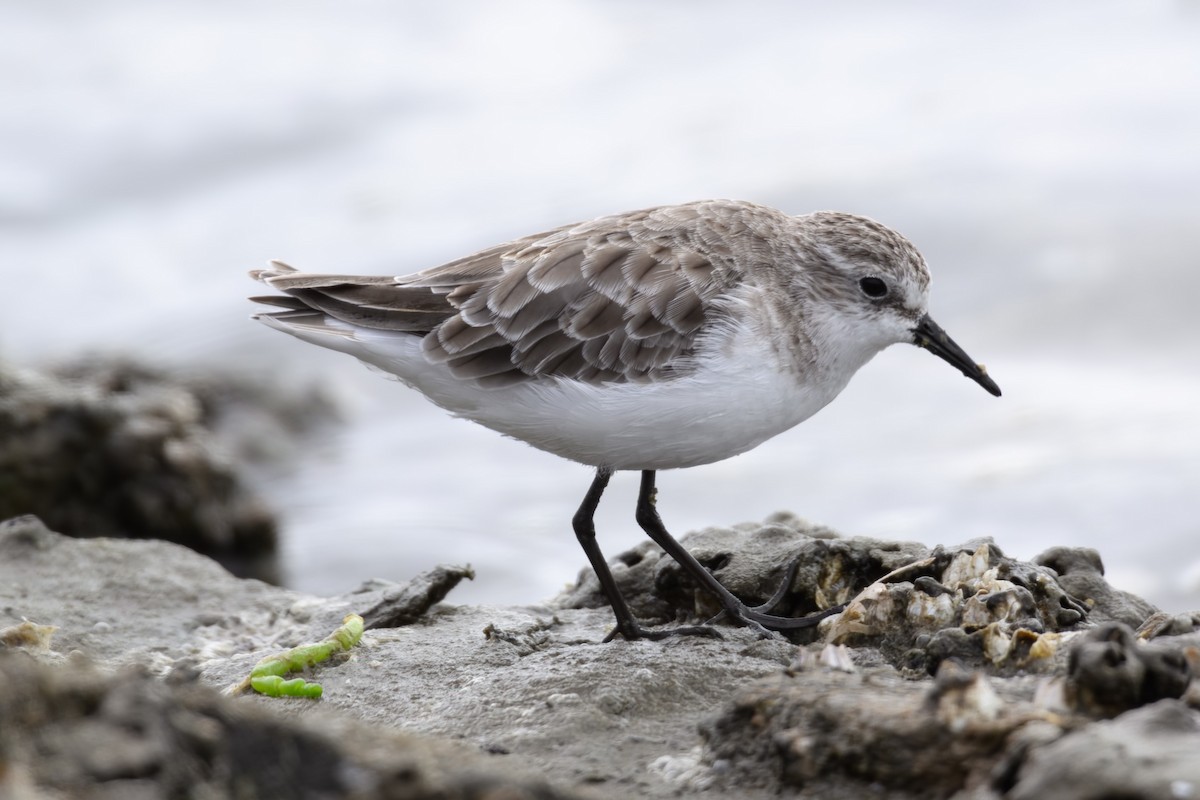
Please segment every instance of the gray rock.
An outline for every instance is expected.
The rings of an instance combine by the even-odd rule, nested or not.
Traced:
[[[713,527],[687,535],[687,549],[729,589],[749,605],[758,605],[773,597],[794,564],[797,570],[782,600],[772,613],[788,616],[801,616],[846,602],[864,586],[903,565],[924,557],[930,552],[924,545],[863,538],[843,540],[831,529],[811,524],[791,514],[778,514],[762,524],[747,524],[731,528]],[[614,577],[635,615],[652,624],[709,619],[721,611],[720,606],[672,559],[649,541],[616,556],[613,566]],[[565,608],[607,608],[607,602],[592,571],[582,571],[576,584],[555,601]],[[815,640],[815,628],[793,632],[791,636],[799,642]]]
[[[117,357],[83,359],[53,366],[50,374],[63,380],[95,386],[109,394],[136,394],[153,393],[163,387],[186,391],[197,403],[199,423],[237,463],[270,463],[293,458],[305,445],[306,436],[324,425],[340,420],[340,408],[323,384],[298,385],[286,379],[263,374],[195,369],[180,373]]]
[[[447,800],[501,797],[517,800],[566,800],[577,795],[550,787],[543,781],[499,764],[463,745],[400,733],[330,716],[288,719],[265,708],[225,698],[212,689],[196,683],[162,682],[135,668],[107,674],[80,663],[51,669],[21,654],[0,652],[0,761],[0,796],[9,797],[60,796],[121,799],[185,797],[228,798],[333,798]]]
[[[295,437],[269,435],[283,425],[294,431],[328,415],[328,406],[316,395],[300,393],[304,400],[283,401],[249,379],[194,377],[185,382],[163,373],[122,361],[83,361],[51,373],[11,369],[0,371],[0,519],[34,513],[58,531],[81,537],[165,538],[214,557],[239,574],[273,580],[277,578],[275,516],[248,489],[229,454],[266,456],[268,440],[285,441]]]
[[[820,642],[801,644],[718,623],[723,637],[601,643],[613,615],[579,586],[559,604],[525,608],[459,607],[432,603],[457,575],[435,571],[406,586],[375,581],[344,595],[322,599],[235,577],[201,555],[165,542],[63,538],[29,517],[0,525],[0,648],[28,654],[0,661],[1,790],[95,796],[159,797],[185,778],[221,798],[240,780],[260,794],[322,786],[335,795],[353,784],[365,796],[486,796],[595,798],[732,796],[753,800],[773,797],[998,800],[1009,797],[1106,797],[1109,772],[1061,767],[1070,741],[1123,765],[1125,796],[1163,797],[1161,774],[1174,775],[1168,791],[1187,789],[1192,774],[1174,768],[1196,746],[1188,704],[1200,705],[1194,686],[1171,704],[1184,717],[1137,717],[1163,703],[1139,707],[1104,722],[1067,704],[1066,667],[1078,642],[1077,665],[1101,664],[1088,648],[1114,640],[1078,613],[1050,568],[1009,559],[987,541],[934,549],[839,537],[783,519],[684,539],[747,597],[770,593],[799,548],[814,559],[800,566],[819,586],[794,586],[795,604],[849,596],[848,609],[815,629]],[[407,626],[367,630],[359,646],[308,671],[326,689],[321,700],[213,695],[241,683],[258,659],[327,636],[347,614],[383,607],[401,597]],[[1178,690],[1200,646],[1192,615],[1154,620],[1126,650],[1143,665],[1135,702]],[[709,609],[653,549],[644,548],[626,573],[641,572],[640,607],[691,620]],[[1128,737],[1149,736],[1162,757],[1144,761],[1119,751]],[[903,660],[919,652],[919,670]]]
[[[1138,641],[1129,627],[1118,622],[1104,624],[1086,632],[1075,642],[1070,654],[1066,679],[1066,694],[1068,702],[1079,711],[1098,716],[1114,717],[1126,711],[1163,699],[1177,699],[1182,697],[1193,677],[1187,655],[1178,648],[1179,640],[1164,640],[1148,643]]]
[[[1087,600],[1076,598],[1061,584],[1058,572],[1046,565],[1019,561],[1005,555],[991,540],[975,540],[956,546],[930,548],[917,543],[884,541],[863,537],[844,537],[784,513],[761,525],[707,529],[687,536],[687,549],[736,595],[752,606],[771,598],[793,564],[797,571],[774,613],[799,616],[849,602],[846,611],[819,626],[788,633],[792,642],[809,643],[821,639],[875,649],[891,664],[907,671],[934,673],[945,659],[1011,674],[1027,671],[1051,672],[1065,668],[1065,650],[1059,647],[1062,634],[1092,623],[1128,618],[1134,608],[1154,611],[1149,605],[1109,586],[1090,558],[1094,551],[1059,549],[1051,562],[1067,569],[1076,580],[1086,572]],[[644,543],[616,557],[613,574],[636,615],[652,623],[693,622],[717,615],[721,608],[676,563],[651,543]],[[557,602],[566,608],[603,608],[607,604],[595,578],[588,570]]]
[[[1114,589],[1103,579],[1104,567],[1099,553],[1091,548],[1075,548],[1053,547],[1033,558],[1033,563],[1054,569],[1059,584],[1066,592],[1095,609],[1099,619],[1121,622],[1133,628],[1140,626],[1145,620],[1158,611],[1153,605],[1130,593]]]
[[[704,762],[720,767],[718,787],[727,791],[748,786],[765,791],[799,790],[803,797],[839,799],[878,796],[885,790],[889,797],[947,797],[971,783],[984,780],[1003,753],[1008,737],[1031,721],[1051,718],[1031,705],[1032,689],[1028,681],[994,682],[979,674],[951,669],[935,683],[908,680],[887,666],[852,674],[830,670],[805,671],[760,681],[743,688],[725,709],[700,727],[705,746]]]
[[[1107,798],[1138,798],[1142,800],[1186,800],[1200,795],[1200,713],[1176,700],[1164,700],[1124,714],[1115,719],[1086,726],[1038,746],[1029,747],[1001,784],[964,796],[960,800],[1103,800]]]
[[[609,610],[458,608],[442,604],[409,626],[369,631],[345,660],[318,666],[309,677],[325,686],[321,701],[243,696],[236,701],[288,719],[309,717],[317,728],[356,720],[386,730],[400,730],[438,738],[462,740],[492,756],[497,766],[518,766],[593,797],[674,797],[682,764],[695,766],[696,725],[746,680],[780,671],[796,648],[783,641],[761,642],[749,632],[730,628],[724,641],[600,642],[612,620]],[[50,532],[30,517],[0,526],[0,630],[30,622],[58,627],[40,661],[65,668],[81,657],[108,671],[134,667],[170,685],[194,682],[222,691],[240,682],[262,657],[328,635],[347,613],[373,608],[402,587],[379,582],[333,598],[315,598],[250,580],[237,579],[210,560],[181,547],[159,541],[77,540]]]
[[[442,601],[455,586],[464,579],[474,579],[474,571],[469,567],[447,566],[442,565],[418,576],[408,583],[400,586],[384,588],[382,600],[361,612],[366,630],[401,626],[415,623],[428,612],[431,607]]]

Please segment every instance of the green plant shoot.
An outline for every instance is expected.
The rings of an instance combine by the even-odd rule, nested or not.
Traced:
[[[345,617],[341,626],[325,639],[316,643],[301,645],[285,652],[267,657],[259,661],[252,670],[249,680],[250,687],[262,694],[273,697],[303,697],[315,699],[321,697],[323,690],[319,684],[306,681],[300,678],[285,680],[285,675],[302,670],[326,660],[336,653],[348,651],[360,641],[364,630],[364,618],[354,613]]]

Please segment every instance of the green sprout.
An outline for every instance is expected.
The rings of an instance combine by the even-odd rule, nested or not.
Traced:
[[[319,684],[307,682],[301,678],[285,680],[283,676],[302,670],[326,660],[336,653],[348,651],[360,641],[364,630],[364,619],[355,613],[345,616],[342,625],[329,636],[320,642],[298,646],[290,650],[264,658],[255,665],[248,680],[249,686],[259,693],[273,697],[303,697],[315,699],[321,697],[323,690]],[[246,684],[244,680],[238,689],[244,691]]]

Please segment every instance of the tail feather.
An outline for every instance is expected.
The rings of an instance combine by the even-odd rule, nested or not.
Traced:
[[[250,298],[254,301],[293,311],[306,311],[321,314],[351,326],[381,331],[409,333],[423,336],[447,320],[457,311],[445,297],[426,287],[401,286],[390,276],[359,276],[301,273],[283,262],[272,261],[269,268],[250,272],[252,277],[286,294]]]
[[[295,311],[310,310],[310,307],[298,298],[286,295],[261,295],[248,298],[253,302],[265,305],[269,305]]]
[[[354,330],[350,326],[338,323],[319,311],[304,310],[253,314],[252,318],[269,326],[288,333],[310,342],[325,346],[334,346],[330,343],[322,340],[334,337],[341,339],[355,339]]]
[[[263,282],[268,282],[269,279],[279,277],[286,274],[296,273],[297,270],[284,262],[277,260],[269,260],[270,267],[266,269],[252,270],[249,273],[253,279]]]

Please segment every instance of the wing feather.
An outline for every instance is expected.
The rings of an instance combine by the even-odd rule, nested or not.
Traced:
[[[530,264],[518,263],[505,271],[487,294],[487,308],[500,318],[510,318],[522,310],[532,301],[543,293],[527,279]]]
[[[562,320],[565,332],[582,341],[589,341],[604,337],[623,329],[626,309],[602,294],[594,292],[581,298],[583,302],[568,309]]]
[[[447,364],[454,375],[489,385],[507,385],[540,376],[558,376],[586,382],[656,380],[688,369],[701,330],[723,311],[718,298],[743,278],[744,269],[721,236],[714,236],[711,229],[743,235],[754,226],[738,216],[767,213],[759,206],[715,201],[645,210],[565,227],[510,242],[410,276],[378,277],[305,274],[277,262],[253,275],[289,297],[263,300],[281,307],[278,317],[319,312],[352,325],[424,336],[423,351],[430,360]]]
[[[628,303],[635,289],[625,280],[622,270],[623,263],[637,250],[628,243],[618,244],[609,243],[598,246],[586,253],[581,265],[580,274],[590,288],[615,302],[624,305]]]
[[[537,288],[544,292],[549,292],[569,286],[578,282],[585,253],[585,242],[571,242],[553,250],[537,253],[533,264],[527,274],[527,280]]]

